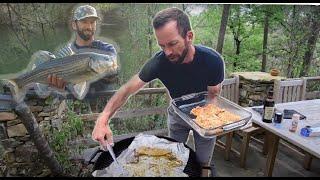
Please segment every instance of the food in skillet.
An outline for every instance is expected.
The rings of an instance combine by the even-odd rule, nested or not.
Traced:
[[[144,146],[140,146],[142,147],[137,148],[134,153],[134,157],[131,161],[124,164],[124,168],[129,172],[130,176],[137,177],[147,176],[158,177],[183,176],[184,174],[174,171],[178,166],[182,166],[183,162],[176,157],[175,154],[168,150],[167,149],[155,148]]]
[[[202,107],[198,106],[192,109],[191,113],[196,116],[195,122],[201,127],[205,129],[212,129],[217,127],[235,122],[240,120],[242,118],[241,117],[233,113],[219,107],[213,104],[208,104]]]

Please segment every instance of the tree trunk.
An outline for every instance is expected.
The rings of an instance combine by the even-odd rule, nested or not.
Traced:
[[[42,33],[44,41],[46,42],[46,37],[45,33],[44,24],[41,22],[40,21]]]
[[[234,69],[237,65],[238,58],[240,54],[240,47],[241,41],[239,39],[235,39],[236,45],[236,59],[233,63]]]
[[[53,174],[53,175],[58,176],[63,175],[63,170],[59,163],[55,157],[53,152],[50,148],[44,136],[43,136],[41,131],[36,120],[29,107],[23,102],[16,106],[15,110],[20,119],[26,128],[38,151],[40,155],[44,160],[46,164],[50,169]]]
[[[236,27],[233,26],[234,29],[233,30],[234,39],[236,46],[236,52],[235,61],[233,63],[234,69],[237,65],[237,64],[240,52],[240,48],[241,42],[243,39],[240,40],[240,31],[241,27],[239,26],[241,26],[240,21],[240,8],[237,8],[236,15],[236,21],[237,21],[235,25]]]
[[[308,35],[307,45],[307,49],[304,55],[302,68],[301,69],[300,73],[300,77],[305,76],[308,74],[310,67],[312,59],[313,54],[315,49],[317,40],[319,36],[320,27],[320,19],[319,21],[320,15],[320,9],[316,7],[314,8],[317,8],[314,16],[312,19],[309,36]]]
[[[262,72],[266,72],[267,55],[266,50],[267,52],[267,45],[268,37],[269,21],[269,15],[268,11],[265,12],[264,27],[264,31],[263,46],[263,50],[262,59],[261,70]]]
[[[221,21],[219,32],[219,34],[217,46],[217,50],[221,55],[222,53],[222,51],[224,42],[224,38],[227,24],[228,20],[230,5],[231,4],[224,4],[223,7],[223,9]]]
[[[186,4],[182,4],[182,10],[185,11],[186,9]]]
[[[296,28],[295,24],[296,20],[295,21],[296,13],[296,7],[297,6],[293,5],[292,18],[291,33],[290,37],[291,36],[290,48],[290,52],[295,52],[293,56],[289,55],[290,56],[288,60],[288,64],[287,71],[288,69],[287,76],[288,78],[292,78],[293,76],[293,65],[295,58],[297,49],[296,48],[296,30],[293,28]]]

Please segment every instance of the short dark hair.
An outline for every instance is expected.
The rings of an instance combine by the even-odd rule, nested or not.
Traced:
[[[157,29],[163,26],[170,21],[176,21],[179,34],[183,37],[185,37],[187,33],[187,32],[191,30],[191,27],[188,15],[178,8],[174,7],[170,7],[172,8],[167,8],[157,13],[153,19],[153,28],[156,29]]]

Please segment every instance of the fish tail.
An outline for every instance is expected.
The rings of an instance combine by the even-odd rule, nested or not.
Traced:
[[[15,103],[19,103],[23,101],[26,94],[26,91],[22,88],[20,88],[15,79],[9,79],[11,80],[5,79],[4,79],[0,81],[0,85],[3,86],[5,86],[9,88],[11,92],[13,99],[17,102]]]

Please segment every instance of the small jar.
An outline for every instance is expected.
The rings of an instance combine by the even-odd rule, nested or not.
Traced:
[[[290,132],[295,132],[297,129],[298,123],[300,119],[300,115],[298,114],[293,114],[292,118],[292,122],[291,125],[289,129]]]
[[[280,124],[281,123],[283,118],[283,114],[280,112],[276,112],[274,118],[274,123]]]

